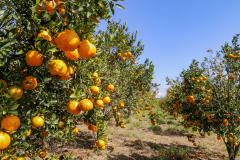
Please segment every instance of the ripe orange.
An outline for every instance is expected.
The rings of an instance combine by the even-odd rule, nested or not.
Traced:
[[[1,79],[0,80],[0,93],[4,92],[7,88],[7,84],[5,80]]]
[[[121,53],[117,53],[117,57],[121,57]]]
[[[80,44],[80,39],[77,33],[71,30],[64,30],[66,31],[62,31],[55,39],[55,41],[57,45],[61,50],[66,51],[73,51],[77,49]]]
[[[93,78],[94,80],[98,78],[98,73],[94,72],[93,74]]]
[[[220,140],[221,140],[221,136],[217,136],[217,139]]]
[[[115,113],[118,115],[116,116],[120,116],[120,112]]]
[[[91,93],[94,94],[98,94],[99,92],[99,87],[96,86],[92,86],[91,89]]]
[[[236,142],[234,142],[234,146],[238,146],[238,143]]]
[[[105,103],[101,100],[96,100],[95,105],[98,107],[102,107],[104,104]]]
[[[54,12],[53,9],[53,5],[52,1],[49,1],[43,0],[44,4],[45,2],[46,7],[40,6],[37,7],[36,12],[38,14],[39,14],[43,11],[40,10],[47,10],[49,14],[50,13],[53,13]]]
[[[70,59],[75,61],[75,60],[79,59],[79,56],[78,49],[73,50],[75,51],[65,51],[65,56]]]
[[[104,104],[106,103],[110,103],[111,101],[110,97],[107,96],[102,99],[102,100]]]
[[[126,52],[122,54],[126,57],[128,56],[128,53]]]
[[[37,82],[36,78],[35,78],[31,76],[28,76],[24,78],[26,79],[22,81],[22,85],[23,89],[28,90],[32,90],[36,88],[37,86]]]
[[[225,119],[224,118],[223,123],[228,123],[228,121],[229,120]]]
[[[1,121],[1,125],[3,128],[4,129],[10,131],[16,131],[19,127],[21,123],[19,118],[16,116],[9,115],[9,116],[4,117]]]
[[[52,75],[64,76],[66,73],[68,69],[67,65],[66,64],[66,63],[61,60],[54,60],[50,63],[49,64],[49,70]]]
[[[63,5],[57,10],[61,13],[65,13],[65,9],[64,9]],[[53,1],[56,3],[56,6],[60,5],[62,3],[58,0]]]
[[[98,140],[100,141],[96,142],[96,146],[98,147],[102,147],[105,146],[105,142],[102,140]]]
[[[8,156],[4,156],[0,159],[3,160],[8,160],[6,159],[11,160],[13,159]]]
[[[117,106],[115,106],[114,105],[113,110],[117,110]]]
[[[98,129],[97,126],[93,125],[89,125],[88,128],[88,129],[94,131],[92,132],[97,132]]]
[[[47,154],[45,150],[43,150],[39,152],[39,157],[42,158],[46,157]]]
[[[92,58],[96,53],[96,47],[87,40],[85,40],[81,42],[78,48],[78,50],[80,57],[87,59],[88,58]]]
[[[105,150],[105,146],[101,147],[99,147],[99,150]]]
[[[20,88],[16,86],[13,86],[9,88],[8,92],[10,96],[14,99],[20,99],[21,98],[23,94],[23,90]]]
[[[77,115],[81,112],[80,105],[80,103],[78,101],[72,100],[67,104],[67,111],[72,114]]]
[[[32,124],[35,128],[40,127],[42,127],[44,125],[44,121],[43,118],[39,117],[40,116],[35,116],[32,120]]]
[[[0,150],[4,150],[5,149],[9,146],[11,142],[11,138],[9,134],[5,132],[1,131],[0,132],[0,142],[1,146],[0,144]]]
[[[96,100],[93,98],[93,97],[90,97],[89,99],[94,105]]]
[[[85,111],[89,111],[93,109],[93,105],[92,101],[87,99],[84,99],[80,101],[80,106],[79,104],[80,110]]]
[[[119,106],[122,108],[124,108],[124,103],[122,101],[120,104],[119,102]]]
[[[25,157],[21,157],[16,160],[26,160],[26,158]]]
[[[110,84],[107,86],[107,90],[110,91],[114,90],[114,85]]]
[[[47,31],[43,30],[41,30],[40,33],[37,34],[37,37],[44,37],[42,38],[48,41],[51,41],[52,40],[51,35],[51,33]]]
[[[29,50],[31,51],[28,51],[25,57],[26,63],[30,66],[38,66],[42,64],[43,60],[42,56],[43,56],[40,52],[33,50]]]
[[[125,61],[127,59],[125,57],[121,57],[121,61]]]
[[[233,142],[233,138],[231,137],[229,137],[228,140],[229,142]]]
[[[132,53],[131,52],[127,52],[127,56],[130,57],[132,56]]]
[[[76,126],[73,130],[73,134],[77,134],[79,131],[77,127]]]
[[[64,75],[60,78],[63,80],[69,79],[74,77],[74,69],[72,67],[68,67],[67,72],[66,71],[65,75]],[[73,76],[70,76],[71,75]]]

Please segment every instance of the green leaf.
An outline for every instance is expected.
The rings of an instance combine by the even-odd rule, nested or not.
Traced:
[[[17,20],[18,20],[18,18],[16,14],[13,14],[13,18]]]
[[[18,111],[8,111],[9,114],[18,115]]]
[[[39,4],[40,2],[40,0],[36,0],[36,3],[34,4]]]
[[[116,4],[115,6],[121,9],[126,9],[124,7],[119,4]]]
[[[16,110],[19,106],[19,104],[17,104],[13,105],[10,109],[11,111]]]
[[[58,19],[55,24],[57,26],[58,26],[62,23],[62,19]]]

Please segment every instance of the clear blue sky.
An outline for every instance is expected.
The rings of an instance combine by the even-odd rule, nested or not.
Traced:
[[[117,20],[121,19],[123,22],[127,22],[130,32],[138,31],[138,38],[145,45],[145,49],[139,61],[141,64],[147,57],[151,60],[155,66],[154,80],[153,81],[161,84],[159,96],[160,96],[165,94],[166,84],[165,77],[173,78],[178,77],[182,69],[187,69],[193,58],[201,62],[207,54],[206,50],[211,49],[214,51],[218,51],[225,42],[231,42],[233,36],[240,31],[240,0],[173,0],[126,0],[118,3],[127,8],[123,10],[115,8],[115,14],[113,19]],[[104,29],[105,23],[99,23],[101,29]]]

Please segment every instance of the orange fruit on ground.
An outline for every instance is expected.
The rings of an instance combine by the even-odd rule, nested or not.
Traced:
[[[127,52],[127,56],[130,57],[132,56],[132,53],[131,52]]]
[[[117,57],[121,57],[121,53],[117,53]]]
[[[79,56],[86,59],[88,58],[92,58],[96,53],[96,47],[87,40],[85,40],[81,42],[78,48]]]
[[[80,39],[77,33],[71,30],[66,30],[64,31],[63,31],[59,34],[58,35],[55,39],[55,41],[57,45],[61,50],[66,51],[73,51],[77,49],[80,44]]]
[[[92,86],[91,89],[91,93],[94,94],[98,94],[99,92],[99,87],[96,86]]]
[[[96,146],[98,147],[102,147],[105,146],[105,142],[102,140],[98,140],[100,141],[96,142]]]
[[[29,51],[28,51],[25,57],[26,63],[30,66],[37,66],[41,65],[43,61],[43,57],[42,57],[43,55],[39,52],[35,50],[31,50]]]
[[[14,99],[20,99],[21,98],[23,94],[23,90],[20,88],[16,86],[13,86],[9,88],[8,92],[10,96]]]
[[[11,138],[9,134],[5,132],[1,131],[0,132],[0,142],[1,146],[0,144],[0,150],[4,150],[5,149],[9,146],[11,142]]]
[[[106,103],[110,103],[111,101],[110,97],[107,96],[102,99],[102,100],[104,104]]]
[[[61,78],[61,80],[64,80],[69,79],[74,77],[74,69],[72,67],[68,67],[67,72],[66,71],[65,76],[64,74]],[[71,75],[73,76],[70,76]]]
[[[128,53],[126,52],[122,54],[126,57],[128,56]]]
[[[125,57],[121,57],[121,61],[125,61],[127,59]]]
[[[43,150],[39,152],[39,157],[42,158],[46,157],[47,154],[45,150]]]
[[[65,51],[65,56],[70,59],[75,61],[75,60],[79,59],[79,56],[78,49],[73,50],[75,51]]]
[[[29,131],[23,135],[27,137],[31,135],[31,129],[29,129]]]
[[[37,34],[37,37],[44,37],[42,38],[48,41],[52,41],[51,34],[50,32],[43,30],[41,30],[40,33]]]
[[[45,2],[46,7],[40,6],[37,7],[36,12],[38,14],[39,14],[43,11],[40,10],[47,10],[48,13],[53,13],[54,12],[53,9],[53,5],[52,1],[49,1],[43,0],[44,4]]]
[[[119,106],[122,108],[124,108],[124,103],[120,102],[122,103],[119,103]]]
[[[79,131],[77,127],[76,126],[73,130],[73,134],[77,134]]]
[[[80,105],[80,103],[78,101],[72,100],[67,104],[67,111],[72,114],[77,115],[81,112]]]
[[[107,86],[107,90],[110,91],[114,90],[114,85],[110,84]]]
[[[1,121],[1,125],[3,129],[10,131],[16,131],[19,127],[21,123],[19,118],[16,116],[9,115],[9,116],[4,117]]]
[[[7,84],[5,80],[1,79],[0,80],[0,93],[4,92],[7,88]]]
[[[28,76],[24,78],[26,79],[22,81],[22,85],[23,89],[28,90],[32,90],[36,88],[37,86],[37,82],[36,78],[35,78],[31,76]]]
[[[80,110],[85,111],[89,111],[93,109],[93,105],[92,101],[87,99],[84,99],[80,101],[80,106],[79,104]]]
[[[42,127],[44,124],[44,122],[43,118],[39,117],[40,116],[35,116],[32,120],[32,125],[37,128],[38,127]]]
[[[101,100],[96,100],[95,105],[98,107],[102,107],[104,104],[105,103]]]
[[[50,63],[49,64],[49,70],[52,75],[64,76],[66,73],[68,69],[67,65],[66,64],[66,63],[61,60],[54,60]]]

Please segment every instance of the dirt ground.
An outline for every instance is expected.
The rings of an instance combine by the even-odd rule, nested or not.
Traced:
[[[75,160],[141,160],[164,159],[164,155],[169,151],[169,148],[176,148],[182,152],[187,151],[185,154],[184,160],[193,160],[197,159],[202,160],[223,160],[227,159],[227,152],[225,148],[224,142],[221,140],[217,140],[216,135],[206,136],[205,138],[201,138],[198,134],[195,140],[196,140],[197,146],[194,146],[193,143],[189,142],[186,136],[189,133],[178,132],[180,131],[175,129],[176,125],[170,124],[164,124],[160,125],[163,130],[159,133],[152,131],[150,122],[148,118],[144,117],[142,122],[139,122],[137,118],[131,117],[131,123],[125,128],[116,127],[113,121],[108,124],[110,124],[109,131],[109,139],[106,143],[106,149],[102,151],[97,150],[95,144],[95,139],[93,133],[88,130],[86,125],[82,124],[77,126],[79,130],[77,143],[70,143],[64,146],[62,151],[63,155],[75,154]],[[168,155],[166,159],[180,159],[172,155]],[[240,160],[240,157],[236,158]]]

